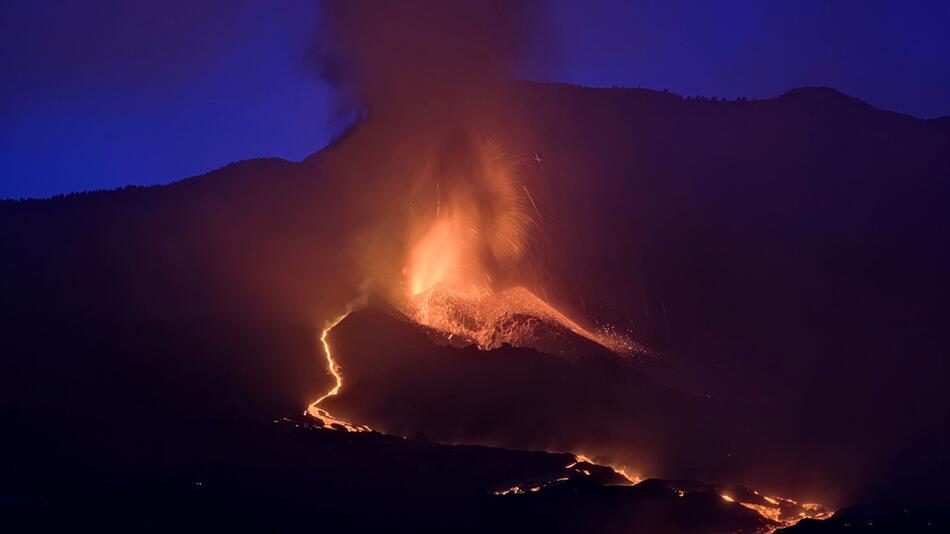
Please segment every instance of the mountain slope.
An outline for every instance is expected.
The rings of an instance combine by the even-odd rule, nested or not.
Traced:
[[[516,83],[507,102],[481,102],[480,122],[466,127],[491,131],[531,166],[524,179],[540,218],[541,233],[533,249],[541,261],[515,279],[576,320],[616,325],[665,356],[651,377],[696,394],[744,400],[798,414],[775,423],[791,436],[783,446],[796,451],[796,434],[821,435],[827,452],[801,451],[801,479],[789,484],[826,490],[850,501],[883,494],[933,499],[950,470],[939,446],[947,436],[945,306],[950,255],[946,246],[950,132],[945,119],[925,121],[877,110],[829,89],[801,89],[764,101],[707,101],[649,91]],[[423,115],[408,133],[396,119],[370,117],[337,143],[300,163],[254,159],[169,186],[83,194],[48,200],[0,203],[0,287],[5,339],[17,340],[3,357],[2,386],[18,395],[4,407],[5,419],[32,422],[52,391],[81,403],[90,390],[52,369],[85,364],[107,375],[117,361],[149,354],[152,334],[135,336],[118,348],[101,341],[139,321],[166,321],[179,325],[165,335],[188,338],[192,325],[251,324],[245,357],[229,360],[230,349],[186,342],[177,358],[151,357],[112,380],[95,380],[96,395],[121,397],[130,391],[153,390],[156,374],[194,381],[176,401],[204,415],[240,412],[235,405],[283,407],[330,382],[299,356],[310,341],[319,366],[316,330],[358,296],[372,272],[366,259],[398,257],[406,197],[400,178],[421,169],[448,128]],[[76,323],[92,343],[31,343],[33,336],[54,336]],[[115,403],[109,431],[125,432],[135,411]],[[242,376],[264,367],[273,371],[266,388],[245,387]],[[155,416],[181,417],[180,409],[153,404]],[[293,349],[277,349],[292,329]],[[51,431],[35,439],[55,440]]]

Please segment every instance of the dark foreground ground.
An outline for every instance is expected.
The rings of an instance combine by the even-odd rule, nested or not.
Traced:
[[[153,462],[126,466],[122,458],[90,456],[66,467],[55,461],[44,466],[38,458],[44,451],[23,452],[23,461],[8,471],[0,501],[5,532],[81,530],[140,531],[242,530],[293,531],[304,529],[325,532],[389,529],[425,531],[526,532],[768,532],[777,526],[749,509],[723,499],[714,487],[694,484],[683,493],[684,484],[652,479],[631,486],[610,469],[576,461],[572,455],[436,444],[421,436],[408,440],[376,433],[351,433],[321,428],[306,418],[255,424],[210,419],[190,427],[162,428],[142,422],[139,447],[152,455]],[[843,511],[825,522],[803,522],[791,532],[913,531],[940,532],[948,527],[947,515],[934,510],[893,511],[875,506]]]
[[[575,465],[571,455],[434,444],[423,437],[404,439],[373,433],[350,433],[312,427],[309,421],[282,420],[260,424],[208,421],[183,432],[181,441],[141,432],[155,460],[147,465],[122,465],[121,459],[96,459],[44,472],[36,465],[23,464],[15,470],[26,476],[1,494],[4,520],[13,531],[73,529],[79,527],[129,531],[202,529],[356,531],[386,528],[455,531],[606,531],[624,526],[634,531],[754,531],[767,525],[757,514],[708,492],[691,492],[682,496],[661,481],[648,481],[634,487],[617,485],[624,480],[610,469],[584,463]],[[495,494],[516,487],[525,494]]]

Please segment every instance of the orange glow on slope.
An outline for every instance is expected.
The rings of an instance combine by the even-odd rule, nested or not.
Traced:
[[[522,314],[563,326],[580,336],[596,341],[595,336],[523,287],[510,288],[503,291],[473,295],[438,284],[421,293],[413,295],[402,301],[401,310],[418,323],[470,340],[483,350],[489,350],[499,347],[506,340],[498,339],[505,332],[500,332],[500,325],[507,316],[514,314]]]
[[[793,525],[806,518],[822,520],[833,516],[823,506],[813,503],[800,503],[794,500],[778,497],[762,496],[756,491],[740,487],[737,491],[740,497],[734,497],[732,493],[719,493],[720,497],[723,501],[752,510],[771,523],[760,532],[767,534]],[[572,471],[576,474],[528,486],[519,484],[493,492],[494,495],[517,495],[544,491],[560,483],[574,479],[590,477],[593,473],[587,467],[599,466],[608,467],[615,473],[622,476],[630,486],[639,484],[642,480],[639,476],[626,474],[625,468],[613,466],[601,462],[595,463],[593,459],[583,454],[575,454],[573,461],[563,467]],[[683,498],[694,491],[672,487],[672,493],[678,498]],[[759,502],[745,502],[746,498]],[[709,491],[700,488],[699,492]]]
[[[823,506],[813,503],[800,503],[792,499],[764,496],[763,499],[766,504],[737,501],[731,498],[726,499],[756,512],[763,517],[775,522],[780,525],[770,531],[791,526],[806,518],[821,520],[831,517],[833,513],[826,510]],[[724,500],[728,496],[723,495]]]
[[[736,504],[755,511],[761,516],[774,522],[778,525],[768,531],[772,532],[780,528],[785,528],[793,525],[806,518],[822,520],[830,517],[834,514],[826,510],[823,506],[813,503],[800,503],[792,499],[778,497],[760,496],[758,492],[752,491],[756,498],[760,498],[761,502],[747,502],[724,493],[720,495],[723,500]],[[683,496],[686,492],[677,489],[679,496]]]
[[[632,485],[636,485],[642,481],[640,477],[636,475],[629,474],[624,467],[608,466],[612,468],[616,472],[622,476]]]
[[[481,290],[468,292],[458,291],[439,283],[420,293],[408,296],[398,306],[401,311],[417,323],[472,344],[483,350],[496,349],[507,343],[513,346],[532,347],[538,320],[549,326],[556,326],[602,346],[619,355],[628,354],[644,350],[627,337],[615,332],[609,335],[592,332],[580,325],[524,287],[513,287],[500,291]]]
[[[780,523],[784,523],[781,518],[782,516],[782,512],[780,508],[771,506],[760,505],[748,503],[739,503],[740,505],[755,511],[763,517]]]

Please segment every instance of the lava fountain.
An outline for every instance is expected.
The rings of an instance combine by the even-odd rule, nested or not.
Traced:
[[[440,332],[456,343],[473,344],[486,351],[506,344],[537,347],[537,328],[541,325],[574,334],[617,353],[629,352],[636,347],[626,337],[593,333],[520,284],[519,275],[543,259],[533,252],[533,238],[540,229],[540,213],[527,185],[521,180],[522,162],[493,138],[468,136],[457,133],[447,137],[436,156],[430,170],[417,184],[410,212],[410,241],[406,264],[403,269],[405,291],[396,307],[415,322]]]

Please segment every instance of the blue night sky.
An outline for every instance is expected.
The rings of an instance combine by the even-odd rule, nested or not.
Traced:
[[[204,172],[236,160],[269,155],[297,161],[324,145],[333,133],[331,92],[308,65],[307,48],[313,37],[319,12],[314,0],[205,0],[154,2],[107,0],[36,0],[29,2],[4,1],[0,34],[0,198],[41,197],[74,191],[167,182]],[[768,98],[800,85],[832,86],[878,107],[926,118],[950,114],[950,1],[766,1],[642,0],[614,1],[552,0],[551,21],[558,39],[556,63],[524,66],[523,76],[595,86],[636,86],[668,90],[687,95]]]

